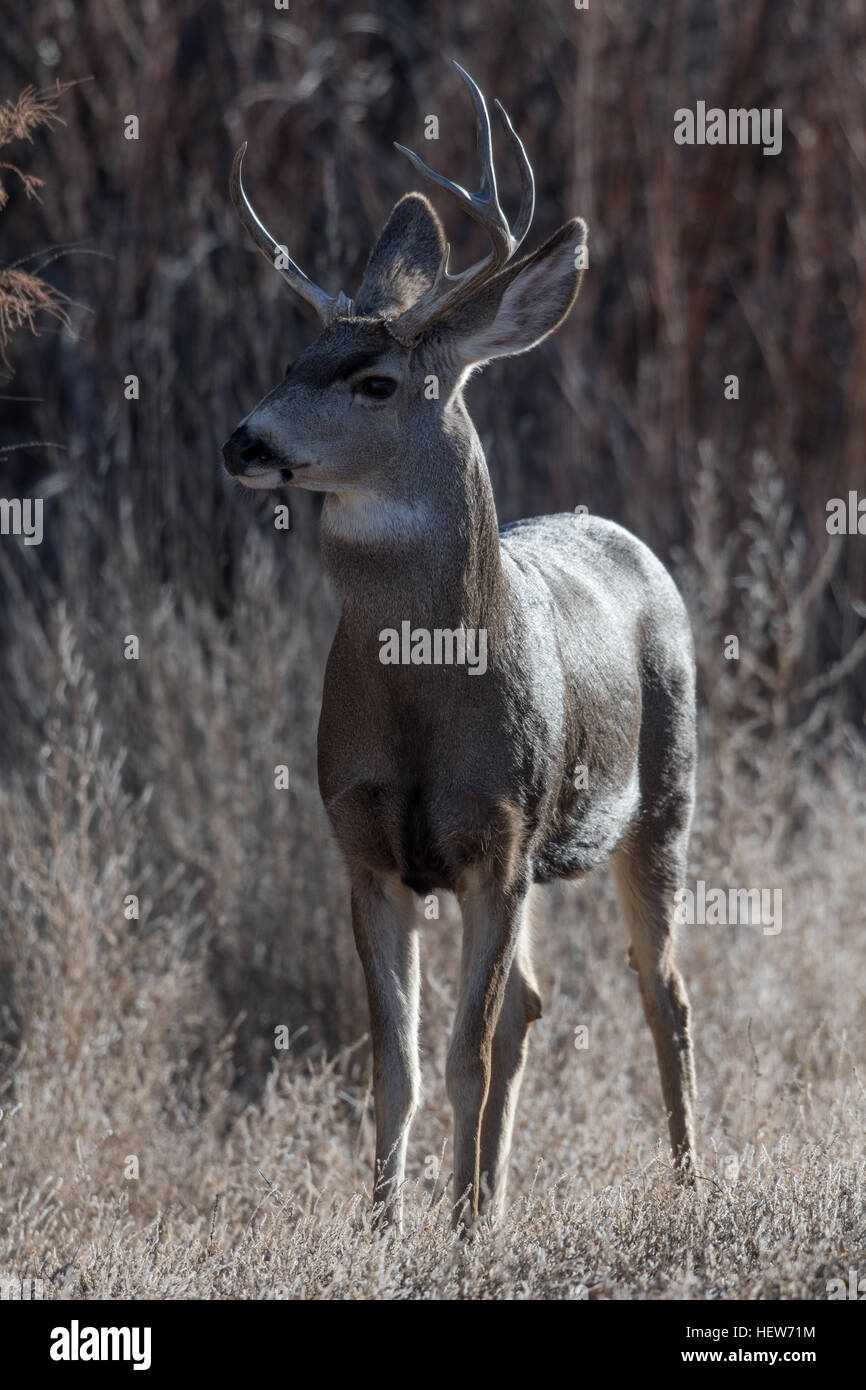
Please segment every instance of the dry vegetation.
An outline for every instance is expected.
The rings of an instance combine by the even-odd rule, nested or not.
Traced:
[[[457,929],[452,910],[425,927],[425,1107],[413,1134],[406,1233],[386,1253],[369,1232],[365,1210],[373,1133],[363,1015],[341,871],[325,831],[311,767],[317,674],[324,652],[318,576],[285,580],[268,549],[251,534],[230,619],[169,594],[149,613],[119,584],[112,590],[110,632],[85,598],[60,602],[47,629],[18,595],[9,672],[20,699],[41,700],[29,767],[8,784],[0,808],[8,1008],[0,1197],[5,1227],[0,1268],[46,1275],[59,1295],[197,1297],[578,1297],[581,1286],[611,1297],[817,1297],[865,1257],[862,845],[866,824],[862,752],[831,717],[781,738],[739,727],[729,739],[707,730],[693,868],[710,883],[781,887],[785,925],[775,937],[753,927],[686,927],[681,954],[693,997],[702,1106],[703,1205],[679,1193],[670,1180],[656,1071],[617,910],[606,879],[543,895],[538,930],[545,1017],[534,1029],[507,1223],[464,1249],[451,1238],[439,1159],[450,1127],[442,1073],[454,988]],[[117,657],[126,631],[140,634],[142,660],[126,663]],[[755,589],[756,601],[789,610],[794,595]],[[293,790],[273,791],[274,763],[292,767]],[[289,1054],[274,1052],[274,1029],[284,1023],[293,1037]],[[124,920],[126,894],[141,896],[141,919]],[[589,1050],[574,1048],[576,1025],[590,1026]],[[140,1178],[124,1179],[128,1155],[138,1156]],[[752,549],[766,546],[766,529],[757,527]]]
[[[19,328],[26,326],[35,334],[37,316],[44,313],[65,327],[70,327],[66,295],[38,274],[17,265],[0,268],[0,361],[9,369],[6,349],[12,336]],[[28,86],[17,98],[0,103],[0,151],[15,141],[23,140],[32,144],[34,131],[61,122],[57,109],[60,99],[71,84],[62,85],[57,83],[54,88],[40,91]],[[0,161],[0,169],[17,179],[27,198],[39,198],[43,180],[8,160]],[[8,203],[8,193],[0,179],[0,212]]]
[[[116,260],[51,261],[51,284],[93,307],[73,313],[80,340],[21,334],[10,343],[17,395],[45,397],[4,412],[3,443],[48,436],[66,441],[62,465],[24,449],[3,456],[2,494],[46,497],[45,545],[0,541],[1,722],[6,736],[0,806],[0,1272],[42,1277],[55,1297],[454,1298],[825,1298],[828,1280],[866,1269],[866,1081],[862,852],[866,826],[860,645],[864,539],[825,536],[823,501],[854,486],[865,454],[862,133],[851,85],[864,52],[851,3],[836,28],[808,3],[693,4],[673,27],[652,5],[596,7],[563,25],[560,6],[434,5],[422,21],[402,7],[323,4],[305,17],[236,16],[224,5],[91,3],[20,18],[9,47],[18,90],[34,79],[34,46],[49,34],[95,80],[67,96],[66,125],[26,154],[47,180],[44,206],[8,197],[9,258],[83,236]],[[441,47],[462,55],[507,105],[537,156],[541,233],[575,209],[593,225],[594,263],[572,325],[531,359],[499,367],[471,389],[505,518],[583,502],[629,523],[671,560],[694,615],[703,700],[702,763],[691,872],[711,884],[781,888],[784,928],[684,927],[680,955],[693,1002],[701,1109],[702,1197],[680,1193],[670,1178],[656,1067],[608,878],[540,894],[537,938],[544,1017],[534,1028],[515,1148],[508,1220],[461,1243],[450,1232],[444,1055],[454,1000],[457,923],[452,903],[424,929],[424,1107],[413,1130],[404,1235],[375,1239],[366,1208],[373,1134],[365,1012],[343,876],[315,789],[315,730],[322,670],[336,611],[317,555],[315,502],[298,498],[290,535],[272,530],[268,499],[241,507],[217,478],[217,442],[279,373],[311,329],[234,230],[224,184],[231,150],[245,132],[267,211],[291,208],[292,252],[327,286],[350,280],[405,172],[387,152],[423,111],[443,111]],[[695,94],[723,104],[784,106],[787,150],[775,165],[740,151],[674,151],[668,114]],[[468,156],[468,134],[443,125],[442,158]],[[132,148],[120,135],[126,112],[142,114],[142,140]],[[725,372],[741,373],[741,402],[722,401]],[[140,374],[141,401],[123,401],[126,372]],[[275,764],[290,765],[291,791],[274,790]],[[726,634],[740,636],[741,661],[722,659]],[[140,660],[122,659],[129,633],[140,637]],[[123,915],[128,894],[141,900],[138,920]]]

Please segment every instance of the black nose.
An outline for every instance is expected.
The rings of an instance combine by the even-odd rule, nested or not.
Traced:
[[[235,476],[243,474],[251,463],[265,464],[275,458],[268,445],[246,428],[238,428],[222,446],[225,466],[230,475]]]

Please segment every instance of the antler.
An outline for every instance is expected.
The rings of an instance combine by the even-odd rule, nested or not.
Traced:
[[[289,257],[286,247],[276,242],[259,218],[248,198],[243,185],[241,168],[247,145],[245,141],[235,154],[230,179],[230,194],[240,220],[254,242],[275,268],[279,270],[292,289],[315,308],[325,327],[336,318],[348,316],[352,314],[352,301],[341,291],[336,298],[329,296],[306,275]]]
[[[476,195],[432,170],[413,152],[395,142],[395,147],[408,156],[415,168],[426,180],[452,193],[466,212],[487,231],[493,247],[486,257],[458,275],[448,274],[449,246],[445,251],[433,285],[418,301],[400,315],[386,323],[389,332],[404,346],[411,346],[425,330],[471,296],[512,258],[527,234],[534,214],[535,192],[533,172],[523,145],[501,103],[495,102],[518,161],[522,187],[521,205],[513,232],[499,202],[493,159],[491,124],[484,96],[469,74],[456,61],[455,66],[469,88],[475,106],[477,147],[482,168],[481,185]]]

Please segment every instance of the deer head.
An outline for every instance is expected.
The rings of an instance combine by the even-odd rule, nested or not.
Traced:
[[[579,288],[586,228],[581,218],[569,221],[532,254],[514,259],[530,227],[534,210],[534,177],[522,143],[499,101],[496,105],[520,169],[522,202],[512,230],[499,202],[493,156],[491,125],[485,98],[471,77],[456,64],[473,97],[482,183],[475,194],[428,168],[414,153],[397,145],[427,182],[446,190],[483,227],[490,240],[489,254],[468,269],[452,276],[441,222],[428,200],[418,192],[405,195],[395,206],[370,257],[356,300],[329,296],[306,276],[265,228],[248,199],[242,181],[243,145],[234,159],[230,192],[241,220],[256,245],[301,297],[316,309],[324,327],[319,337],[288,369],[285,378],[246,417],[223,447],[226,470],[250,488],[269,488],[289,484],[354,499],[416,499],[426,458],[446,441],[458,459],[472,430],[462,402],[462,388],[470,372],[493,358],[528,351],[559,326],[569,312]]]

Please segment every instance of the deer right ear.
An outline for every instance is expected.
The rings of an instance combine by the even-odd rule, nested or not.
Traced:
[[[426,198],[418,193],[409,193],[396,203],[369,259],[355,303],[355,313],[385,317],[401,314],[421,297],[433,283],[445,249],[444,231],[438,216]]]
[[[495,357],[519,354],[529,350],[560,326],[569,313],[578,293],[586,260],[587,227],[581,218],[576,218],[565,224],[535,252],[498,273],[464,304],[457,308],[441,327],[442,340],[464,366],[479,365]]]

